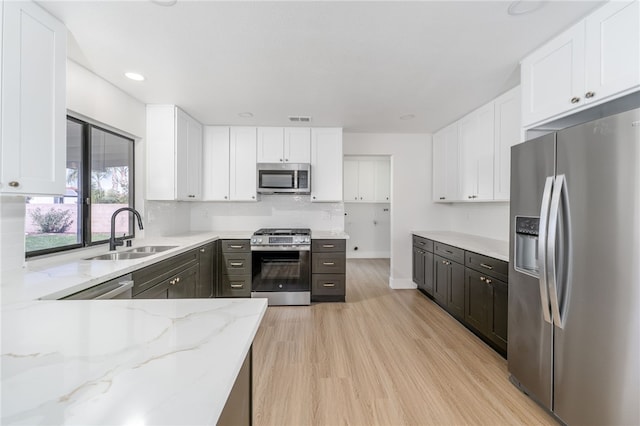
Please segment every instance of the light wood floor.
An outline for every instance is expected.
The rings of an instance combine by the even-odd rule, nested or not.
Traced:
[[[508,382],[507,362],[432,302],[414,290],[390,290],[388,286],[389,260],[354,259],[347,262],[347,303],[318,304],[308,307],[269,307],[253,345],[254,377],[254,425],[445,425],[554,424],[552,418]]]

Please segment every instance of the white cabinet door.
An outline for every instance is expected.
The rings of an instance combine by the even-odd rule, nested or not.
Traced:
[[[358,199],[362,202],[371,202],[375,201],[375,160],[360,160],[358,168]]]
[[[292,163],[311,163],[311,128],[284,128],[284,161]]]
[[[455,122],[434,134],[433,143],[433,201],[438,202],[451,202],[459,199],[459,190],[458,186],[459,178],[458,170],[459,156],[458,152],[459,136],[459,123]]]
[[[579,107],[584,103],[583,93],[585,80],[584,76],[585,52],[585,45],[584,22],[580,22],[530,55],[521,62],[522,100],[522,121],[524,126],[529,125]]]
[[[382,202],[390,202],[390,163],[388,159],[375,161],[375,201]]]
[[[175,181],[175,197],[179,200],[189,200],[191,196],[189,185],[189,125],[190,117],[182,110],[175,108],[175,171],[176,178]]]
[[[150,200],[176,200],[176,157],[175,153],[176,145],[176,109],[174,105],[146,105],[146,151],[147,159],[146,166],[147,170],[146,189],[146,198]]]
[[[262,163],[277,163],[284,162],[284,151],[283,147],[284,143],[284,128],[280,127],[259,127],[257,130],[257,162]]]
[[[257,129],[254,127],[232,127],[230,131],[230,199],[236,201],[257,201],[256,182],[257,173],[256,170],[257,148]]]
[[[640,84],[640,16],[639,1],[632,2],[614,1],[607,3],[586,18],[586,80],[585,91],[582,95],[587,102],[596,102],[605,98],[633,88],[637,88]]]
[[[461,196],[463,200],[493,200],[493,146],[494,120],[493,103],[489,103],[460,120],[460,167]]]
[[[344,159],[344,183],[343,196],[345,202],[352,202],[357,201],[359,197],[358,192],[358,171],[359,161],[354,159]]]
[[[337,202],[342,201],[342,195],[343,175],[342,171],[343,161],[342,132],[342,128],[315,128],[311,130],[312,139],[311,150],[312,148],[311,159],[311,202]]]
[[[203,200],[208,201],[229,201],[230,155],[230,127],[205,126],[204,130],[203,153]]]
[[[520,87],[518,86],[496,99],[494,103],[495,119],[494,154],[494,200],[499,200],[508,201],[510,197],[510,159],[511,147],[520,142]]]
[[[6,1],[0,6],[4,8],[2,19],[1,130],[0,193],[60,195],[65,193],[66,181],[66,37],[67,31],[64,25],[31,1]]]
[[[202,125],[190,116],[188,121],[187,168],[187,200],[200,200],[202,196]]]

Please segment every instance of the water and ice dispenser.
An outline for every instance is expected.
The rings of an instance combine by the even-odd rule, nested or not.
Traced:
[[[516,216],[515,231],[515,270],[535,277],[539,277],[538,242],[539,236],[539,217],[532,217]]]

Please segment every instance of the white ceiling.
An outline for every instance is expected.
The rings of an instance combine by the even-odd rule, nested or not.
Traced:
[[[149,1],[43,1],[42,5],[66,24],[70,32],[69,57],[145,103],[170,103],[179,105],[205,125],[288,125],[287,115],[311,115],[313,126],[339,126],[353,132],[433,132],[519,83],[519,60],[538,46],[584,16],[602,2],[550,1],[534,14],[513,17],[506,14],[509,3],[504,1],[350,2],[226,2],[178,0],[174,7],[159,6]],[[123,76],[124,71],[136,71],[146,76],[146,82],[133,82]],[[254,118],[239,118],[241,112],[253,112]],[[415,114],[414,120],[399,120],[405,114]]]

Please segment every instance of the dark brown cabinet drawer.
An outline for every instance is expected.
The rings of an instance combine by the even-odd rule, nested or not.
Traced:
[[[239,275],[251,275],[251,253],[243,254],[245,253],[222,253],[221,260],[222,274]]]
[[[345,252],[346,248],[346,240],[342,239],[321,239],[317,240],[312,240],[312,253],[323,252]]]
[[[224,253],[250,253],[250,240],[221,240],[221,251]]]
[[[218,288],[218,292],[217,297],[241,297],[246,298],[251,296],[251,275],[222,275]]]
[[[438,242],[434,242],[434,253],[447,259],[452,260],[460,264],[464,264],[464,250],[451,246]]]
[[[504,281],[508,281],[508,263],[497,259],[478,254],[472,252],[466,251],[465,262],[465,266],[493,277]]]
[[[346,266],[345,253],[314,253],[312,256],[312,269],[313,273],[332,274],[345,274],[346,270]]]
[[[345,275],[341,274],[313,274],[312,279],[312,294],[315,296],[344,296],[345,292]]]
[[[417,247],[429,252],[433,252],[434,242],[425,238],[414,235],[413,236],[413,246]]]
[[[199,251],[196,249],[175,256],[139,270],[133,272],[132,275],[134,282],[132,293],[135,295],[152,288],[187,268],[198,263]]]

